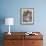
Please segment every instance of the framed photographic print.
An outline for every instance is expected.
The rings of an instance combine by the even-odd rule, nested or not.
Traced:
[[[33,18],[34,20],[34,8],[21,8],[20,11],[20,23],[23,24],[33,24],[34,23]]]

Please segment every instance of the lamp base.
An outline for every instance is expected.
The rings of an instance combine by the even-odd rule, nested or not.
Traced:
[[[10,34],[12,33],[8,32],[9,35],[12,35]]]

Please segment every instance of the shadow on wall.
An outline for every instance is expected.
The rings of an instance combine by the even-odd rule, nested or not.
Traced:
[[[0,46],[3,46],[3,34],[5,33],[2,33],[2,26],[5,22],[5,17],[4,16],[0,16]]]

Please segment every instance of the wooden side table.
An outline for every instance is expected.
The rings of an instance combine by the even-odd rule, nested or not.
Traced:
[[[4,34],[4,46],[43,46],[43,35],[39,32],[34,32],[32,33],[37,33],[39,35],[25,35],[26,32],[11,32],[11,35],[8,35],[6,31]]]

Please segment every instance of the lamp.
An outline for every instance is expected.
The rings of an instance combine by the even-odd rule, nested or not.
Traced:
[[[10,25],[13,25],[14,23],[14,18],[5,18],[5,25],[9,25],[9,30],[8,34],[11,35],[10,30]]]

